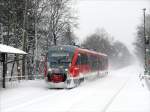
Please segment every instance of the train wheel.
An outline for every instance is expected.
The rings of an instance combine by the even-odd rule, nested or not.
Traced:
[[[76,87],[75,81],[72,79],[73,80],[68,80],[66,84],[66,89],[71,89]]]
[[[75,79],[74,82],[76,86],[76,87],[80,85],[81,81],[80,79]]]
[[[79,79],[81,84],[83,82],[85,81],[84,77]]]
[[[67,87],[65,88],[70,89],[80,86],[78,85],[82,84],[80,83],[84,81],[84,78],[80,79],[76,79],[70,80],[67,82]]]

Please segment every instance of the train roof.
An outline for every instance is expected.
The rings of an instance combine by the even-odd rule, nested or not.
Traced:
[[[49,49],[49,51],[62,50],[69,51],[73,51],[71,52],[75,51],[76,47],[77,49],[78,47],[70,45],[58,45],[56,46],[51,46]]]
[[[84,48],[81,48],[77,46],[69,45],[59,45],[55,46],[51,46],[49,49],[49,51],[53,51],[61,49],[61,50],[64,49],[62,50],[73,52],[77,49],[83,52],[86,52],[96,54],[103,56],[108,56],[106,54],[98,52]]]
[[[91,50],[88,49],[78,48],[80,51],[86,52],[99,55],[104,56],[108,57],[107,56],[107,55],[103,53]]]

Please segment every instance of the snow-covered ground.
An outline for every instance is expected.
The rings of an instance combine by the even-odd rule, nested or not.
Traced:
[[[46,84],[43,80],[27,81],[22,82],[19,84],[12,84],[12,86],[7,88],[8,89],[1,89],[0,92],[0,112],[150,112],[150,92],[147,88],[144,82],[140,81],[139,76],[138,76],[140,72],[141,68],[135,65],[134,66],[130,66],[123,69],[118,70],[114,71],[110,71],[109,75],[108,76],[83,83],[78,87],[73,89],[68,90],[64,89],[48,89]]]

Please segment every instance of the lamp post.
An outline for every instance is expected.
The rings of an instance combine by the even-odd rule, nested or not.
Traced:
[[[144,44],[144,59],[145,65],[144,66],[145,70],[145,74],[147,74],[147,49],[148,51],[147,46],[147,40],[145,30],[145,14],[146,8],[141,9],[143,10],[143,15],[144,19],[143,22],[144,20],[143,25],[143,30]]]

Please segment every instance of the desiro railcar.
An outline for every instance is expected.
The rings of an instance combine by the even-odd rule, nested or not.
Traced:
[[[88,77],[92,77],[96,75],[99,76],[106,74],[107,74],[108,66],[108,56],[105,54],[99,53],[91,50],[80,48],[75,46],[67,45],[62,45],[58,46],[53,46],[49,48],[46,60],[45,73],[45,78],[49,86],[49,88],[72,88],[78,86],[85,78],[88,79]]]

